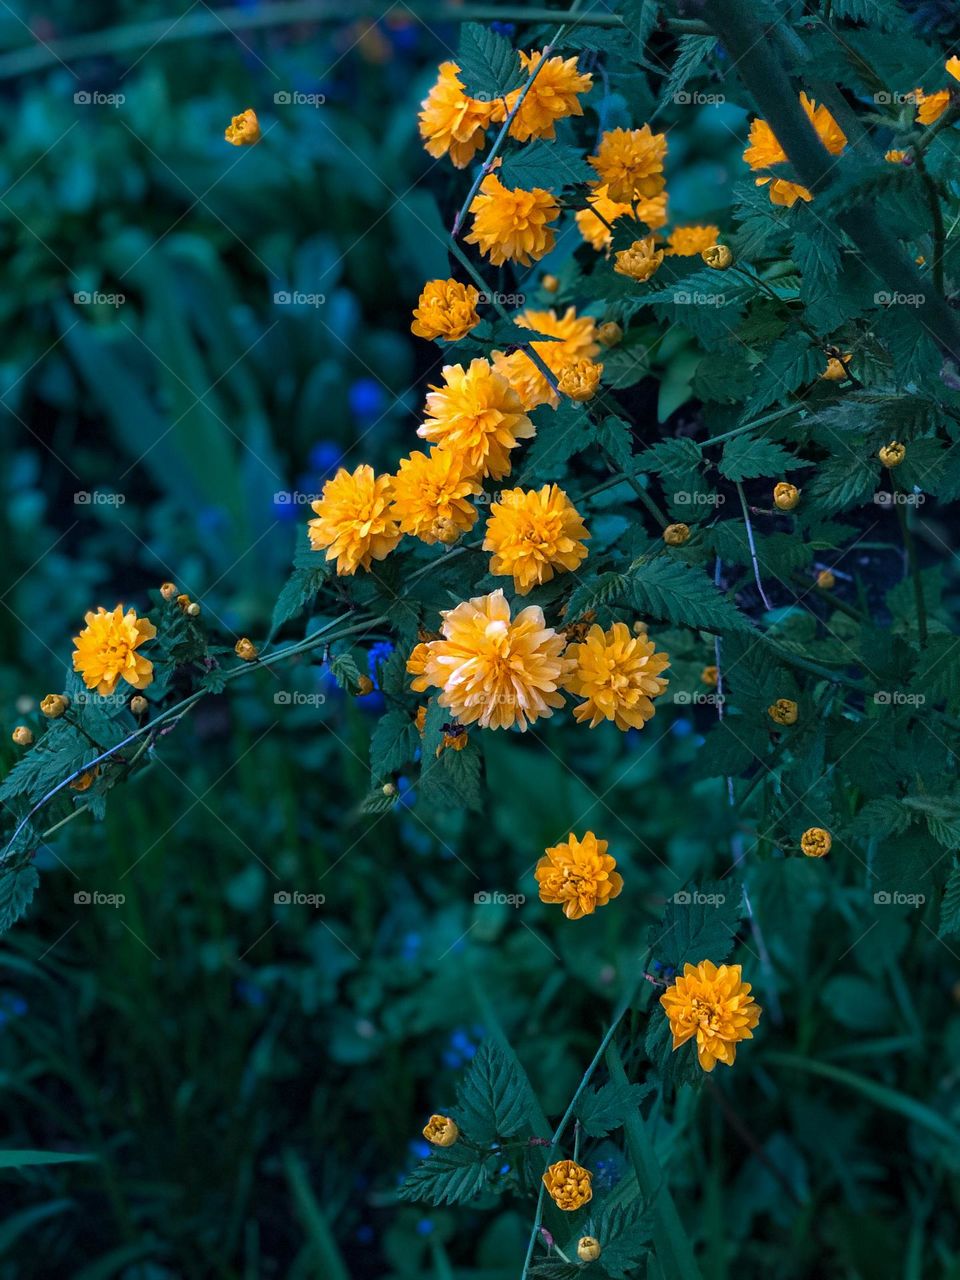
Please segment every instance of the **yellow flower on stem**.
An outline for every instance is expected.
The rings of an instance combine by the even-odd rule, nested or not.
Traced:
[[[641,727],[656,713],[651,699],[667,689],[668,681],[660,675],[669,665],[668,654],[656,652],[654,643],[645,633],[633,635],[625,623],[617,622],[607,631],[595,624],[590,629],[584,641],[568,646],[567,657],[573,665],[564,685],[568,692],[586,700],[573,709],[578,723],[589,720],[591,729],[604,720],[612,720],[621,731]]]
[[[248,637],[242,637],[235,643],[235,652],[238,657],[247,662],[255,662],[259,655],[259,650]]]
[[[534,138],[556,139],[555,121],[572,116],[582,116],[583,110],[578,95],[587,93],[592,88],[593,80],[591,74],[578,72],[576,56],[565,59],[556,55],[546,60],[524,97],[509,129],[509,135],[522,143]],[[514,108],[523,90],[518,88],[507,95],[506,102],[499,98],[493,105],[492,120],[501,124]],[[519,58],[527,78],[542,60],[542,51],[532,50],[529,54],[519,51]]]
[[[146,687],[153,681],[153,663],[137,652],[140,645],[156,636],[156,627],[147,619],[139,619],[134,609],[130,608],[125,612],[119,603],[111,613],[100,606],[96,612],[88,611],[83,618],[87,625],[74,639],[73,670],[80,673],[87,688],[94,689],[102,696],[112,695],[120,678],[138,690]]]
[[[822,570],[817,574],[816,585],[821,589],[827,591],[831,590],[836,585],[836,578],[832,571],[828,570]]]
[[[559,1209],[566,1211],[576,1211],[592,1199],[592,1173],[572,1160],[564,1160],[550,1165],[543,1175],[542,1181],[548,1193]]]
[[[226,128],[224,136],[226,141],[236,146],[244,146],[256,144],[261,139],[261,132],[257,116],[253,109],[248,108],[238,115],[232,117],[230,125]]]
[[[463,458],[458,453],[435,448],[428,456],[417,450],[400,461],[398,473],[393,477],[393,498],[392,513],[402,533],[412,535],[427,544],[452,543],[463,533],[471,529],[477,518],[477,510],[468,499],[481,493],[481,486],[477,480],[464,473]]]
[[[719,679],[719,673],[717,665],[708,665],[703,668],[700,678],[702,683],[710,687],[717,687]]]
[[[544,485],[539,491],[516,489],[502,491],[498,501],[492,504],[482,549],[492,552],[490,572],[495,575],[512,575],[517,593],[526,594],[535,586],[550,581],[556,572],[572,572],[588,555],[584,542],[590,537],[581,517],[563,490],[554,485]]]
[[[795,701],[785,698],[781,698],[768,707],[768,714],[778,725],[789,726],[795,724],[798,718],[798,706]]]
[[[948,89],[929,94],[918,88],[914,92],[914,96],[917,106],[917,122],[927,127],[936,122],[946,112],[951,102],[951,91]]]
[[[701,255],[707,250],[715,247],[720,233],[718,227],[711,225],[697,225],[673,229],[668,238],[667,256],[694,256]]]
[[[555,246],[556,232],[549,224],[556,220],[560,211],[556,198],[547,190],[540,188],[530,190],[506,188],[494,172],[484,178],[469,210],[474,215],[473,230],[465,239],[467,243],[476,244],[493,265],[499,266],[510,259],[526,266],[545,256]]]
[[[336,561],[336,571],[339,576],[354,575],[359,567],[369,572],[373,560],[382,560],[395,548],[402,535],[391,512],[392,486],[390,476],[376,476],[371,466],[362,463],[352,474],[343,467],[324,485],[320,499],[311,504],[316,517],[308,521],[308,534],[311,546],[315,551],[326,550],[326,561]]]
[[[653,236],[634,241],[629,248],[616,253],[614,271],[640,282],[645,282],[653,276],[663,262],[664,250],[657,248]]]
[[[589,157],[589,162],[597,172],[600,181],[606,185],[609,198],[617,201],[632,202],[638,197],[648,199],[661,193],[665,184],[663,169],[667,148],[666,134],[654,134],[646,123],[642,128],[631,130],[621,128],[603,132],[596,156]]]
[[[484,144],[486,127],[490,124],[492,106],[468,96],[458,76],[459,68],[455,62],[447,61],[440,65],[438,79],[421,105],[419,116],[419,129],[426,151],[436,159],[448,153],[454,166],[461,169],[467,166]]]
[[[572,400],[582,402],[592,399],[597,393],[604,367],[602,363],[596,363],[588,359],[580,359],[565,367],[560,373],[558,379],[558,390]]]
[[[788,158],[767,121],[757,118],[752,122],[749,135],[749,144],[742,157],[755,172],[788,162]],[[840,155],[847,143],[846,136],[828,109],[822,105],[818,107],[804,92],[799,96],[802,107],[826,150],[832,155]],[[799,199],[809,202],[814,197],[804,186],[767,175],[756,179],[756,186],[769,185],[770,201],[777,205],[790,207]]]
[[[832,846],[832,838],[829,832],[821,828],[810,828],[805,831],[801,838],[801,849],[806,857],[822,857],[829,853]]]
[[[454,1145],[459,1136],[459,1129],[457,1125],[450,1117],[436,1114],[431,1116],[429,1121],[422,1131],[425,1139],[433,1145],[446,1148]]]
[[[583,918],[620,895],[624,880],[615,870],[616,860],[607,854],[608,842],[597,838],[592,831],[587,831],[581,841],[571,832],[566,841],[547,849],[538,862],[535,873],[541,901],[548,904],[562,904],[564,916],[572,920]]]
[[[521,440],[535,436],[536,430],[511,384],[484,359],[476,358],[465,368],[458,364],[442,368],[443,386],[432,386],[426,398],[426,419],[417,430],[417,435],[460,458],[463,476],[481,478],[487,475],[499,481],[509,473],[511,465],[509,455]]]
[[[518,327],[548,335],[556,341],[535,341],[529,344],[558,380],[564,369],[580,360],[594,357],[600,350],[596,321],[590,316],[579,317],[571,305],[561,317],[554,309],[544,310],[527,309],[514,318]],[[559,404],[559,396],[553,389],[542,371],[525,351],[519,350],[507,355],[500,351],[493,351],[494,368],[506,377],[519,396],[525,410],[529,411],[541,404],[549,403],[555,407]]]
[[[901,442],[891,441],[890,443],[880,448],[877,455],[884,467],[891,469],[900,465],[906,457],[906,448]]]
[[[472,285],[465,285],[453,279],[436,279],[426,283],[421,293],[410,330],[414,335],[429,339],[442,338],[450,343],[461,339],[479,323],[480,318],[476,309],[480,294]]]
[[[567,666],[563,657],[565,638],[546,625],[542,609],[530,605],[514,617],[501,589],[472,599],[443,612],[442,638],[416,646],[407,668],[416,677],[410,687],[421,693],[431,686],[441,690],[438,700],[462,726],[477,722],[482,728],[508,728],[516,724],[521,731],[541,717],[550,717],[564,703],[559,687]]]
[[[716,965],[705,959],[697,965],[685,964],[684,971],[660,998],[672,1031],[674,1051],[695,1036],[699,1066],[710,1073],[718,1061],[730,1066],[735,1062],[737,1043],[751,1038],[762,1012],[751,993],[751,984],[742,982],[740,965]]]
[[[774,486],[773,496],[774,504],[779,510],[786,511],[793,510],[799,503],[801,491],[794,485],[788,482],[779,482]]]

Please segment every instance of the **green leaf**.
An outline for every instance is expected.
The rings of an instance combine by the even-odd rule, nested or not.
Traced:
[[[451,1147],[439,1149],[434,1152],[407,1176],[397,1193],[401,1200],[421,1201],[434,1205],[462,1203],[472,1200],[488,1187],[494,1168],[494,1158],[469,1148],[462,1142]]]
[[[822,514],[831,514],[865,502],[875,489],[879,478],[880,464],[876,459],[861,457],[852,450],[821,463],[813,477],[805,496]]]
[[[722,475],[735,482],[766,476],[782,476],[789,470],[805,465],[802,459],[798,459],[778,444],[761,438],[753,437],[748,434],[731,439],[725,443],[719,469]]]
[[[6,932],[24,913],[32,900],[39,883],[39,875],[32,862],[18,868],[4,870],[0,875],[0,933]]]
[[[681,972],[686,963],[696,964],[706,959],[720,965],[728,957],[733,948],[742,911],[742,895],[739,883],[728,879],[721,882],[704,884],[700,889],[692,888],[679,891],[668,900],[663,919],[660,923],[651,927],[649,944],[655,958]]]
[[[312,603],[328,576],[327,568],[323,567],[295,568],[281,591],[274,608],[271,626],[273,632],[298,615]]]
[[[549,190],[557,190],[561,186],[577,185],[596,180],[596,172],[583,158],[579,149],[556,142],[537,140],[526,145],[507,156],[498,172],[502,184],[511,189],[519,187],[528,190],[539,187]]]
[[[349,650],[345,650],[331,659],[329,666],[330,672],[339,687],[348,693],[356,693],[361,675],[354,656]]]
[[[453,1113],[461,1129],[473,1142],[482,1144],[518,1134],[531,1127],[532,1107],[532,1092],[528,1079],[516,1060],[511,1061],[495,1041],[489,1039],[482,1042],[458,1091],[457,1101]]]
[[[522,85],[527,77],[522,70],[517,53],[504,37],[477,23],[465,23],[462,28],[456,58],[459,69],[459,77],[467,95],[482,101],[489,101],[503,96]]]
[[[661,106],[671,102],[684,103],[683,90],[689,79],[697,72],[716,46],[717,42],[715,36],[685,35],[680,38],[670,74],[662,90],[660,102]]]
[[[391,710],[379,720],[371,739],[371,772],[375,779],[385,779],[413,758],[419,743],[419,736],[415,723],[404,710]]]
[[[659,619],[715,632],[752,630],[751,620],[739,611],[735,604],[722,595],[705,573],[663,556],[647,561],[638,560],[631,565],[628,575],[631,601],[638,611]]]
[[[645,1096],[652,1091],[653,1085],[629,1084],[625,1086],[617,1085],[611,1082],[599,1089],[589,1088],[584,1091],[577,1104],[576,1115],[585,1134],[592,1137],[601,1137],[622,1126],[628,1113],[634,1111]]]
[[[89,1162],[97,1158],[93,1155],[65,1153],[51,1151],[29,1150],[5,1150],[0,1152],[0,1169],[17,1169],[25,1167],[66,1163]]]
[[[941,938],[960,934],[960,867],[956,866],[951,868],[941,904],[939,928],[938,933]]]

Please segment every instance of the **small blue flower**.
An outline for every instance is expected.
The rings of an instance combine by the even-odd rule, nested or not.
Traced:
[[[266,1002],[266,995],[262,988],[255,984],[239,978],[234,984],[234,993],[241,1002],[251,1007],[260,1007]]]
[[[422,1139],[414,1139],[409,1143],[409,1147],[413,1155],[420,1159],[426,1159],[431,1153],[432,1149],[429,1143]]]
[[[428,1236],[434,1231],[434,1224],[429,1218],[423,1218],[418,1221],[416,1229],[418,1234],[422,1236]]]
[[[308,456],[308,464],[311,470],[322,480],[333,474],[342,462],[343,454],[341,447],[336,442],[327,440],[319,442],[312,447]]]
[[[351,385],[348,394],[348,402],[352,414],[362,422],[368,422],[381,414],[386,404],[386,392],[380,383],[371,378],[359,378]]]
[[[378,668],[386,662],[395,650],[395,646],[389,641],[379,641],[372,646],[368,653],[368,671],[371,677],[376,679],[378,674]]]
[[[511,38],[516,32],[516,25],[511,22],[495,21],[490,24],[490,30],[496,34]]]

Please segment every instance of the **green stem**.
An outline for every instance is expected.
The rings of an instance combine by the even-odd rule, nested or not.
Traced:
[[[937,184],[930,174],[924,161],[922,154],[915,153],[915,165],[927,195],[933,226],[932,234],[934,249],[931,267],[935,286],[941,297],[945,296],[945,275],[944,260],[946,249],[946,232],[939,190]]]

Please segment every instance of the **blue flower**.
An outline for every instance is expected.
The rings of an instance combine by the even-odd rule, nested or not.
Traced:
[[[348,402],[352,414],[362,422],[368,422],[382,413],[386,403],[386,392],[380,383],[371,378],[359,378],[349,387]]]
[[[338,443],[329,440],[319,442],[312,447],[308,456],[308,464],[312,472],[322,480],[332,475],[341,464],[343,457],[342,449]]]
[[[418,1221],[416,1229],[418,1234],[422,1236],[428,1236],[434,1231],[434,1224],[429,1218],[423,1218]]]
[[[368,653],[368,670],[370,677],[377,679],[378,668],[386,662],[395,650],[395,646],[389,641],[379,641],[372,646]]]

